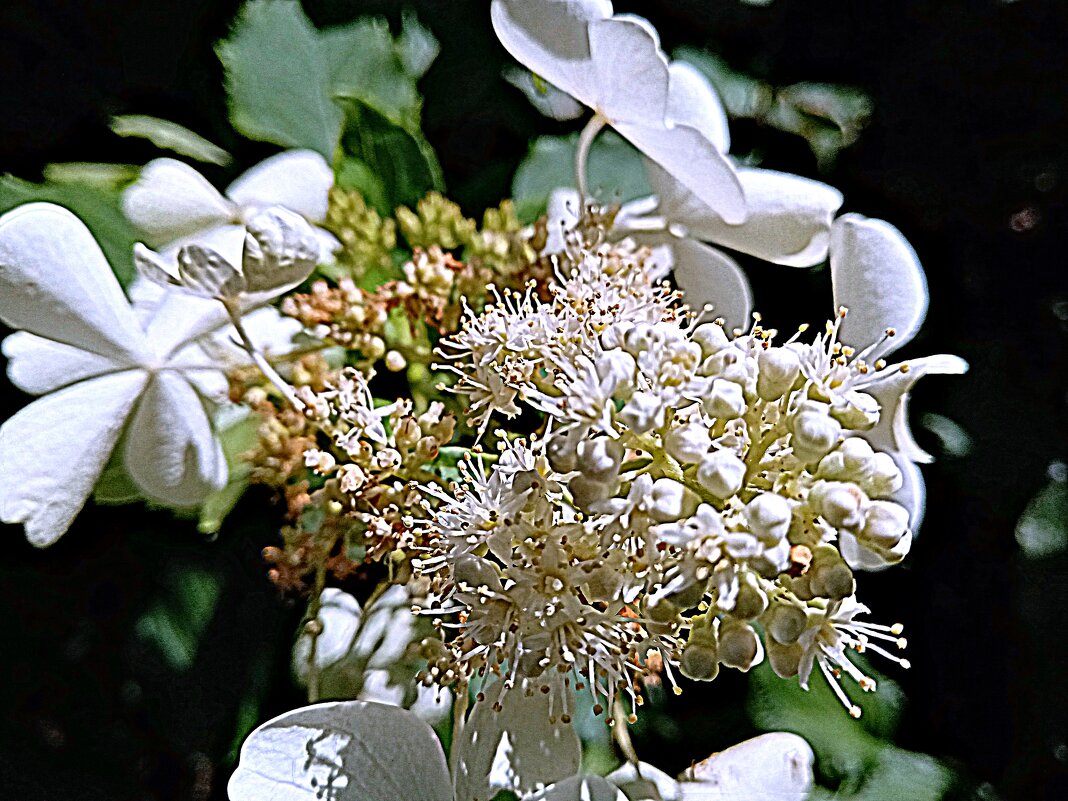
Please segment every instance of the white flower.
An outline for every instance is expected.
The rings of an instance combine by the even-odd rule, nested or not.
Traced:
[[[240,263],[245,237],[245,225],[260,212],[271,206],[281,206],[303,216],[311,223],[322,222],[327,212],[328,192],[334,181],[333,171],[320,154],[304,150],[290,150],[269,158],[247,171],[221,193],[193,168],[177,160],[166,158],[156,159],[145,166],[136,182],[127,188],[123,196],[123,212],[144,235],[146,243],[153,248],[163,248],[162,255],[169,261],[174,261],[181,246],[192,243],[207,245],[233,264]],[[319,261],[326,260],[338,246],[336,239],[324,229],[314,230],[320,243]]]
[[[173,506],[193,506],[227,481],[226,461],[212,431],[200,390],[200,379],[217,377],[215,367],[199,348],[187,347],[192,340],[223,325],[222,314],[175,321],[173,305],[164,301],[149,321],[140,323],[88,229],[72,213],[51,204],[35,203],[20,207],[0,218],[0,320],[21,330],[3,342],[11,382],[29,393],[45,395],[9,419],[0,430],[0,519],[25,525],[27,539],[37,546],[50,545],[65,532],[87,499],[121,435],[125,434],[124,460],[130,476],[148,498]]]
[[[884,221],[848,214],[837,219],[833,225],[830,258],[835,308],[846,307],[849,313],[840,323],[839,335],[844,341],[858,344],[877,343],[875,350],[863,355],[872,366],[914,338],[926,314],[928,299],[926,281],[918,256],[898,230]],[[930,463],[933,458],[919,447],[911,433],[908,421],[908,394],[914,384],[926,374],[963,374],[968,368],[967,362],[955,355],[941,354],[903,361],[865,376],[852,376],[862,393],[872,396],[880,406],[879,421],[872,429],[855,432],[879,451],[890,453],[903,475],[904,483],[890,498],[909,509],[912,529],[916,529],[922,519],[925,492],[922,476],[915,462]],[[886,336],[887,328],[894,331],[893,337]],[[842,386],[848,390],[851,381]]]
[[[676,283],[685,290],[687,303],[697,310],[707,303],[732,326],[745,326],[752,309],[752,294],[744,274],[732,258],[706,243],[712,243],[778,264],[805,268],[822,262],[827,258],[832,221],[843,200],[841,193],[826,184],[790,174],[759,168],[738,168],[737,175],[744,190],[748,214],[743,223],[730,223],[664,169],[647,160],[646,169],[655,195],[625,204],[615,219],[614,230],[650,247],[668,245],[672,248]]]
[[[646,20],[632,15],[614,15],[610,0],[494,0],[491,11],[494,29],[506,49],[526,67],[587,106],[633,144],[713,208],[729,223],[740,223],[747,217],[744,191],[726,155],[727,127],[725,112],[707,80],[688,64],[669,61],[661,49],[656,32]]]

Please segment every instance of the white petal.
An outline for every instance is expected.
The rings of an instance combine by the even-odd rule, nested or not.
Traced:
[[[232,220],[237,210],[200,173],[182,162],[168,158],[152,160],[143,169],[138,180],[125,190],[122,200],[123,211],[129,220],[145,234],[147,244],[153,247],[163,246],[179,238]]]
[[[114,372],[123,369],[122,365],[108,358],[25,332],[16,332],[5,339],[2,344],[2,353],[8,358],[7,374],[13,384],[24,392],[40,395],[92,377]]]
[[[840,553],[850,568],[876,572],[883,570],[900,562],[909,551],[913,537],[913,533],[910,529],[890,552],[892,559],[865,545],[851,534],[841,530],[838,543]]]
[[[226,194],[234,202],[244,207],[262,208],[273,205],[280,205],[302,215],[310,221],[320,222],[326,217],[329,190],[334,184],[334,174],[326,160],[318,153],[307,150],[289,150],[268,158],[243,174],[228,187]]]
[[[801,267],[817,264],[827,259],[832,221],[843,200],[841,193],[826,184],[777,171],[747,168],[738,170],[738,176],[744,189],[749,214],[744,223],[729,225],[656,164],[646,163],[652,189],[660,198],[659,212],[671,222],[683,226],[688,236],[720,245],[778,264]]]
[[[729,328],[748,328],[753,299],[749,284],[742,270],[730,257],[711,247],[691,239],[669,239],[674,252],[675,268],[675,280],[685,293],[684,299],[692,309],[699,310],[706,304],[712,304],[714,317],[724,317]]]
[[[227,467],[220,445],[213,433],[203,403],[187,380],[179,374],[164,370],[156,375],[147,388],[127,432],[124,453],[126,466],[131,477],[149,498],[166,504],[180,507],[196,505],[212,491],[226,485]]]
[[[912,339],[926,315],[928,299],[926,278],[915,251],[900,232],[888,223],[854,214],[847,214],[835,220],[832,229],[830,260],[835,309],[845,305],[849,312],[841,327],[841,340],[859,348],[878,339],[888,327],[896,329],[896,334],[881,353],[885,354],[902,346]]]
[[[679,783],[666,773],[647,763],[641,761],[637,766],[628,762],[616,770],[606,775],[605,779],[623,790],[627,798],[634,801],[678,801],[681,792]]]
[[[0,429],[0,519],[9,523],[24,523],[27,539],[36,547],[51,545],[67,530],[86,501],[118,440],[130,410],[148,378],[141,371],[126,371],[81,382],[39,399],[8,419]]]
[[[669,64],[670,77],[666,116],[667,125],[683,124],[698,130],[715,145],[720,152],[726,154],[730,146],[729,128],[726,112],[718,96],[706,77],[698,70],[686,62],[673,62]]]
[[[887,366],[878,381],[865,388],[865,392],[873,396],[880,404],[880,420],[874,428],[858,434],[869,441],[875,449],[901,455],[912,462],[930,463],[934,458],[921,448],[912,436],[908,416],[908,402],[910,390],[919,379],[928,374],[957,375],[964,374],[968,368],[968,362],[954,355],[940,354],[910,360],[901,364]]]
[[[627,797],[613,784],[601,777],[576,775],[563,780],[542,791],[526,797],[524,801],[627,801]]]
[[[647,20],[629,15],[592,22],[589,27],[589,44],[595,77],[595,107],[614,127],[624,123],[642,126],[663,127],[667,125],[669,82],[668,62],[660,47],[657,33]]]
[[[334,801],[454,801],[444,755],[433,730],[411,712],[395,707],[371,702],[351,701],[315,705],[288,712],[256,728],[241,747],[239,766],[228,783],[229,801],[321,801],[326,791]]]
[[[494,712],[493,705],[500,690],[499,683],[486,688],[486,700],[475,703],[455,751],[454,781],[456,798],[468,801],[490,801],[500,789],[510,789],[522,795],[577,773],[581,759],[581,744],[572,726],[558,722],[550,724],[550,697],[537,692],[530,698],[519,685],[506,693],[500,713]]]
[[[712,143],[695,129],[680,124],[670,128],[621,123],[614,128],[640,150],[688,188],[704,203],[716,211],[722,219],[734,225],[745,221],[747,212],[744,190],[732,164]]]
[[[758,736],[731,747],[695,765],[692,771],[696,782],[682,782],[683,799],[715,799],[719,801],[803,801],[812,789],[814,782],[813,769],[814,755],[808,743],[798,735],[782,732],[775,732]]]
[[[909,513],[909,526],[915,535],[923,520],[925,509],[925,483],[920,469],[915,463],[899,454],[892,454],[895,462],[901,471],[903,478],[902,486],[890,496],[890,500],[904,507]]]
[[[589,81],[591,71],[588,26],[590,22],[611,17],[613,9],[610,0],[494,0],[491,9],[492,26],[505,49],[524,66],[587,105],[593,106]]]
[[[0,217],[0,319],[10,326],[112,358],[130,365],[144,361],[143,336],[132,311],[100,248],[85,225],[67,209],[47,203],[32,203],[17,208]]]

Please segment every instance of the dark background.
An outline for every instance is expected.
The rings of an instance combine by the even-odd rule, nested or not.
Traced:
[[[1014,541],[1014,527],[1029,499],[1045,485],[1048,464],[1068,459],[1068,281],[1064,256],[1068,247],[1068,5],[1054,2],[826,2],[778,0],[763,9],[728,0],[659,0],[616,4],[651,18],[669,49],[679,44],[709,45],[737,67],[780,85],[806,80],[851,84],[871,94],[876,114],[860,140],[822,177],[803,140],[744,121],[733,127],[735,152],[762,152],[767,166],[827,179],[846,194],[846,209],[889,219],[911,239],[928,272],[932,308],[922,335],[903,353],[958,352],[973,364],[967,377],[926,379],[913,396],[913,420],[929,410],[955,419],[974,439],[970,454],[925,467],[929,496],[927,522],[904,568],[861,578],[860,592],[878,619],[901,619],[909,627],[911,672],[892,672],[910,698],[898,744],[935,755],[961,771],[976,798],[1068,799],[1068,693],[1065,689],[1066,555],[1027,560]],[[0,799],[223,799],[235,732],[242,715],[263,719],[302,702],[288,678],[288,647],[302,608],[269,586],[259,554],[275,527],[267,495],[252,492],[214,542],[167,513],[89,508],[57,546],[34,552],[15,527],[5,528],[0,566]],[[0,170],[33,179],[49,161],[145,161],[157,154],[148,145],[107,133],[112,113],[152,113],[183,123],[235,153],[236,169],[207,172],[221,182],[271,150],[239,139],[229,130],[213,41],[225,34],[237,1],[182,0],[77,2],[18,0],[0,8]],[[424,129],[439,153],[451,193],[472,213],[507,196],[510,177],[532,135],[564,130],[539,116],[498,77],[507,60],[488,27],[488,3],[460,0],[309,3],[305,7],[319,24],[344,21],[359,13],[386,13],[396,24],[401,7],[414,7],[442,44],[442,54],[421,85],[427,98]],[[131,632],[146,606],[166,593],[176,566],[196,566],[220,579],[221,597],[190,669],[176,673]],[[812,281],[781,268],[752,272],[762,311],[784,327],[823,312]],[[29,400],[4,383],[0,388],[5,417]]]

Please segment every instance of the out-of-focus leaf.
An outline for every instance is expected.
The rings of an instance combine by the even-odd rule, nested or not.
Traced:
[[[51,202],[69,209],[86,224],[101,247],[116,277],[124,285],[132,278],[134,271],[132,252],[138,236],[121,211],[120,193],[95,186],[72,183],[32,183],[9,176],[0,177],[0,214],[25,203],[38,201]]]
[[[955,421],[945,416],[930,412],[923,415],[920,422],[922,426],[933,433],[940,439],[942,447],[942,455],[955,458],[964,457],[970,453],[973,445],[972,437],[962,426]]]
[[[865,799],[904,798],[926,801],[939,800],[954,779],[953,772],[932,757],[899,749],[887,740],[896,728],[903,697],[898,686],[880,676],[878,691],[874,693],[853,693],[865,712],[860,720],[853,720],[824,681],[815,677],[808,692],[801,689],[795,679],[781,680],[766,662],[750,672],[749,712],[754,723],[764,730],[796,732],[809,742],[817,756],[819,773],[838,786],[834,793],[825,795],[818,788],[810,798]],[[914,766],[908,793],[900,793],[895,783]],[[866,665],[861,668],[875,676]]]
[[[585,113],[585,107],[569,95],[524,68],[513,66],[505,69],[503,76],[506,81],[521,91],[538,111],[548,117],[562,121],[575,119]]]
[[[84,162],[48,163],[42,172],[46,183],[71,184],[80,184],[104,190],[117,190],[137,178],[141,168],[136,165]]]
[[[1063,552],[1068,546],[1068,483],[1065,466],[1056,462],[1049,470],[1050,482],[1031,499],[1017,523],[1015,535],[1018,543],[1026,556],[1030,558],[1043,558]]]
[[[429,30],[419,22],[414,13],[405,13],[402,18],[402,31],[396,42],[396,51],[406,72],[413,78],[418,79],[424,75],[440,52],[440,46],[437,40]]]
[[[229,476],[227,485],[209,495],[200,508],[198,528],[201,533],[210,534],[218,532],[224,520],[248,487],[249,464],[240,457],[255,447],[258,441],[259,416],[249,413],[233,421],[219,430],[218,435],[228,466]]]
[[[203,162],[224,166],[230,163],[231,157],[229,153],[196,133],[174,122],[146,115],[119,115],[112,118],[110,127],[115,134],[122,137],[134,137],[147,139],[159,148],[169,150]]]
[[[416,23],[409,23],[400,40],[394,40],[384,20],[362,18],[349,24],[318,31],[304,14],[299,3],[282,0],[255,0],[245,5],[228,39],[217,44],[217,52],[225,68],[232,123],[244,135],[289,147],[305,147],[318,151],[332,163],[345,123],[345,112],[339,101],[356,101],[412,135],[418,134],[421,102],[415,83],[418,68],[430,65],[433,37]]]
[[[512,184],[512,195],[519,218],[528,222],[545,212],[549,196],[554,189],[575,186],[574,160],[579,134],[563,137],[540,137],[534,141],[526,157],[517,170]],[[621,203],[651,194],[651,190],[641,156],[635,148],[613,132],[604,132],[597,137],[591,149],[588,162],[588,180],[591,196],[604,203]]]
[[[212,574],[193,566],[176,566],[166,577],[161,594],[135,624],[135,631],[138,637],[153,644],[170,667],[177,671],[187,670],[194,662],[200,639],[215,610],[219,595],[219,580]]]
[[[432,149],[420,132],[413,133],[394,123],[371,107],[360,102],[346,103],[347,118],[346,129],[342,142],[346,154],[345,163],[353,181],[361,169],[377,178],[385,200],[371,195],[364,197],[381,214],[388,214],[401,205],[412,205],[430,190],[442,191],[444,187],[440,166]]]
[[[341,189],[358,191],[369,205],[381,214],[390,214],[392,210],[388,198],[388,192],[379,175],[374,172],[368,164],[357,158],[346,155],[341,160],[337,171],[336,184]]]
[[[704,74],[714,86],[730,116],[751,119],[806,139],[821,168],[827,168],[842,150],[855,142],[870,119],[873,109],[871,99],[863,92],[851,87],[811,82],[804,82],[784,87],[777,87],[732,68],[718,56],[690,47],[681,47],[674,52],[674,58],[688,62]]]
[[[126,471],[118,447],[99,478],[93,492],[93,499],[96,503],[106,505],[120,505],[134,502],[142,498],[142,494]]]

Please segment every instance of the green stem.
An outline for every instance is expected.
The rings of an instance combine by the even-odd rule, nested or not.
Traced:
[[[304,411],[306,405],[296,395],[294,390],[257,349],[245,330],[241,322],[241,313],[236,304],[224,299],[222,302],[239,337],[241,346],[268,380],[277,388],[291,405],[299,411]]]

